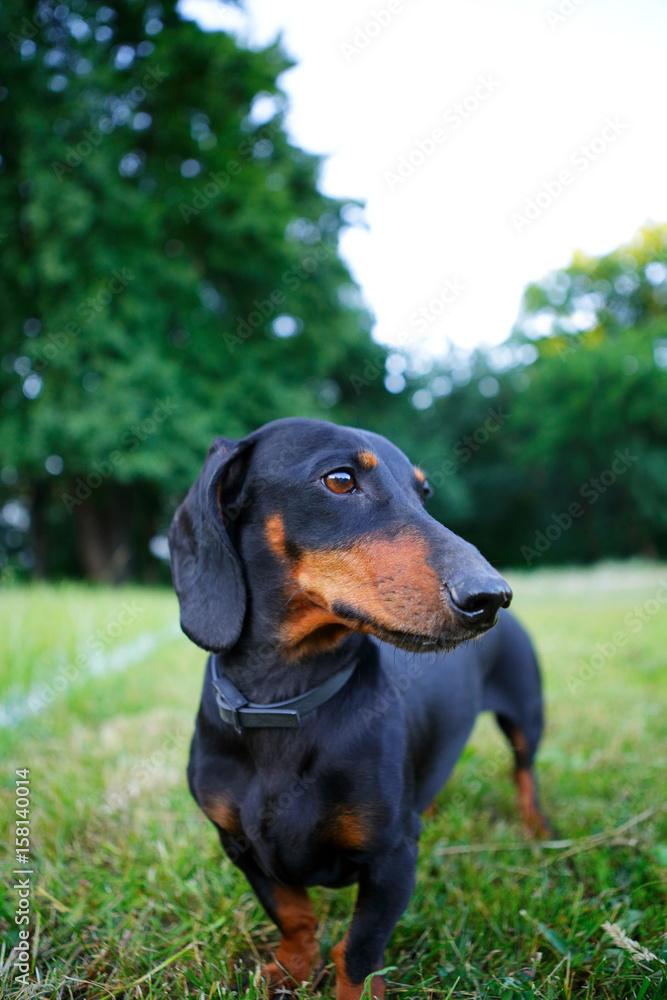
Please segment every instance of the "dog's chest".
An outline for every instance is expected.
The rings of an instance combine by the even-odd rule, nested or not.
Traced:
[[[337,795],[328,794],[328,784],[320,772],[306,772],[295,776],[258,774],[250,785],[239,812],[244,834],[252,844],[252,851],[265,873],[289,884],[339,884],[353,878],[357,865],[363,856],[378,849],[385,834],[389,807],[381,802],[377,795],[370,799],[361,794],[356,782],[350,777],[343,778]]]

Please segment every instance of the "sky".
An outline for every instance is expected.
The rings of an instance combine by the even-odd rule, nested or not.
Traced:
[[[245,13],[216,0],[181,0],[181,16],[196,19],[203,28],[232,30],[245,45],[269,44],[281,31],[283,44],[297,65],[279,79],[289,99],[287,126],[291,140],[310,152],[326,154],[319,187],[328,195],[365,201],[364,226],[350,227],[341,239],[341,250],[375,318],[374,338],[422,356],[444,356],[449,344],[467,348],[500,344],[510,333],[526,285],[569,263],[574,249],[598,255],[629,241],[640,225],[667,221],[667,174],[665,162],[665,47],[667,40],[667,4],[662,0],[503,0],[335,0],[247,0]]]

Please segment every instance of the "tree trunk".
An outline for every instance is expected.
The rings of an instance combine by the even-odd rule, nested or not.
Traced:
[[[83,575],[90,580],[118,584],[128,579],[130,572],[131,549],[130,526],[131,490],[114,483],[107,483],[91,497],[74,508],[75,529],[78,553]]]

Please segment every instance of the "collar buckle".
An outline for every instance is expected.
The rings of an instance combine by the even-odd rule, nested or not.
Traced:
[[[248,701],[229,680],[215,669],[215,660],[213,660],[212,681],[215,692],[215,696],[221,718],[232,725],[237,733],[241,734],[243,725],[239,710],[248,705]]]

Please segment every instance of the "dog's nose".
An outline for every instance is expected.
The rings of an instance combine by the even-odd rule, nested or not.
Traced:
[[[493,623],[499,609],[508,607],[512,599],[512,592],[508,583],[497,574],[479,579],[463,580],[449,585],[449,591],[456,610],[463,615],[473,625],[485,625]]]

